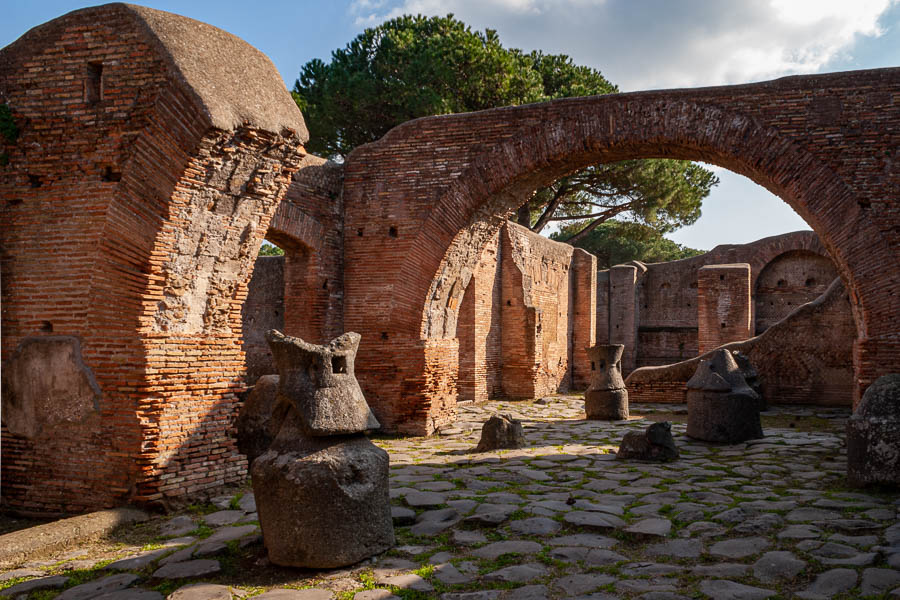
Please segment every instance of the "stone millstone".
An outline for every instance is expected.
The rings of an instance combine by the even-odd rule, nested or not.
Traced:
[[[851,485],[862,486],[877,484],[900,486],[900,374],[889,374],[881,377],[868,387],[862,399],[847,424],[847,443],[848,479]]]
[[[288,404],[277,405],[279,379],[278,375],[266,375],[259,378],[247,397],[245,402],[235,423],[237,431],[237,445],[240,452],[246,455],[250,465],[259,456],[266,452],[277,434],[283,418],[283,414],[275,415],[276,405],[281,414],[288,408]]]
[[[735,350],[731,354],[747,384],[759,397],[759,408],[761,412],[767,410],[767,402],[762,390],[762,383],[758,371],[752,364],[748,356],[740,351]]]
[[[623,420],[628,418],[628,395],[621,373],[621,359],[624,352],[624,345],[617,344],[613,345],[598,345],[585,349],[591,361],[592,377],[590,385],[585,394],[585,412],[588,419],[603,420]]]
[[[360,334],[350,332],[339,336],[325,346],[310,344],[298,338],[286,336],[276,330],[270,330],[266,336],[279,372],[278,402],[290,402],[301,416],[304,433],[309,436],[325,436],[358,433],[376,429],[381,426],[368,406],[354,374],[355,357],[360,339]]]
[[[524,431],[521,422],[515,419],[510,414],[499,414],[493,416],[483,425],[481,438],[476,448],[475,452],[485,452],[500,449],[513,449],[525,447]]]
[[[701,360],[696,372],[687,385],[687,400],[688,416],[687,435],[696,439],[713,442],[734,443],[763,437],[759,413],[760,397],[747,384],[732,354],[723,348],[715,351],[710,359]]]
[[[295,449],[288,451],[271,449],[254,462],[251,469],[252,479],[265,544],[271,562],[283,566],[314,568],[333,568],[349,565],[390,548],[395,542],[391,515],[388,480],[389,466],[388,454],[363,436],[344,436],[338,437],[301,439],[290,445]],[[289,417],[279,434],[279,438],[292,427]],[[282,446],[280,438],[272,447]]]
[[[651,424],[644,432],[631,431],[626,433],[620,445],[616,455],[616,459],[631,459],[664,462],[677,459],[679,454],[671,432],[671,425],[668,421]]]

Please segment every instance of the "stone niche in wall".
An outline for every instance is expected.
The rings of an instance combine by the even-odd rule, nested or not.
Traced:
[[[755,334],[760,334],[789,314],[799,306],[813,300],[821,295],[838,275],[832,262],[828,257],[806,250],[793,250],[780,255],[767,265],[758,276],[755,293]]]
[[[761,333],[800,306],[820,296],[837,276],[836,270],[816,234],[810,230],[767,237],[748,244],[721,245],[702,255],[670,262],[645,264],[636,261],[597,273],[597,340],[626,344],[623,369],[626,374],[637,368],[673,364],[693,357],[720,344],[742,340]],[[745,264],[749,271],[749,278],[744,274],[737,289],[724,283],[729,269],[705,279],[706,285],[701,298],[699,286],[702,273],[716,265]],[[621,289],[621,275],[628,268],[636,275],[628,290]]]

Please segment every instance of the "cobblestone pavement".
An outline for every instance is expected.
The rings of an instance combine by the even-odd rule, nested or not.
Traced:
[[[268,600],[423,598],[461,599],[638,598],[645,600],[802,598],[900,598],[900,494],[846,489],[844,481],[846,461],[842,435],[848,410],[782,406],[763,415],[766,438],[736,445],[701,444],[686,437],[684,405],[631,405],[632,413],[646,418],[614,423],[583,420],[582,398],[562,395],[526,403],[498,402],[460,407],[460,418],[454,426],[430,438],[383,438],[375,441],[391,453],[391,490],[398,545],[388,553],[347,569],[319,572],[278,568],[268,563],[259,533],[252,494],[248,492],[214,498],[212,504],[155,519],[108,541],[25,565],[0,577],[0,594],[67,600],[139,598],[188,600],[256,597]],[[671,419],[681,458],[666,465],[616,460],[614,452],[624,433],[663,419]],[[473,454],[482,423],[495,412],[509,412],[525,422],[527,449]]]

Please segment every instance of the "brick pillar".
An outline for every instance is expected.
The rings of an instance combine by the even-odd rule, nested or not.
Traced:
[[[636,291],[638,275],[638,268],[633,265],[618,265],[611,268],[609,272],[609,344],[624,344],[625,348],[622,360],[622,368],[625,375],[635,368],[635,347],[637,335],[636,300]]]
[[[746,263],[719,265],[708,265],[698,269],[698,339],[699,353],[702,354],[730,342],[751,338],[751,267]]]
[[[609,344],[609,332],[610,320],[609,316],[610,300],[610,281],[609,270],[601,270],[597,272],[596,287],[596,330],[595,339],[596,343],[605,344]]]
[[[591,375],[590,360],[585,349],[594,345],[596,338],[597,292],[597,260],[595,256],[581,249],[575,248],[572,258],[572,268],[574,283],[574,298],[571,331],[572,329],[572,386],[577,389],[586,389],[590,382]]]

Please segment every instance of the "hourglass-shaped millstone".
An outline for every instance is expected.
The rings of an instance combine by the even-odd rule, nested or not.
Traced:
[[[286,336],[276,330],[270,330],[266,335],[279,372],[278,402],[289,402],[300,415],[304,433],[309,436],[325,436],[358,433],[379,428],[380,425],[368,406],[354,374],[354,363],[361,335],[351,332],[343,334],[324,346],[307,343],[299,338]]]
[[[763,437],[759,412],[759,395],[750,388],[731,353],[724,349],[719,349],[708,359],[701,360],[695,374],[687,383],[687,400],[688,416],[687,435],[704,441],[734,443]]]
[[[628,395],[621,373],[621,359],[624,352],[624,345],[597,345],[586,349],[591,365],[592,380],[589,387],[585,394],[585,411],[588,419],[603,420],[623,420],[628,418]]]
[[[272,330],[266,334],[279,370],[276,406],[271,409],[271,419],[277,419],[275,439],[264,453],[253,461],[250,469],[262,533],[270,562],[278,565],[308,568],[334,568],[350,565],[391,548],[395,544],[389,492],[389,457],[386,451],[374,445],[362,432],[380,426],[365,401],[353,371],[354,360],[360,338],[357,333],[346,333],[325,346],[317,346]]]

